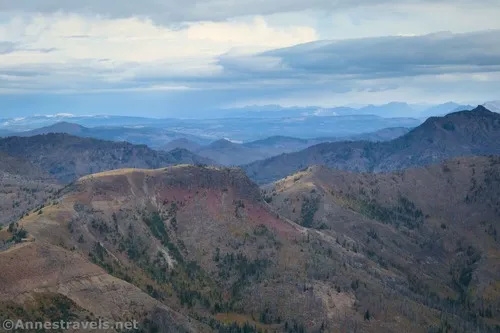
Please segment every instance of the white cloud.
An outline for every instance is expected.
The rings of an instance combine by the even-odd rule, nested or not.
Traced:
[[[186,0],[181,5],[175,0],[124,0],[119,3],[101,0],[0,1],[0,94],[50,93],[75,94],[100,93],[104,94],[160,92],[173,97],[183,95],[175,102],[188,104],[199,101],[191,96],[206,96],[206,101],[214,104],[253,101],[324,105],[333,103],[378,102],[401,99],[427,101],[440,99],[477,98],[496,99],[495,93],[500,85],[500,51],[498,42],[500,27],[500,0],[465,1],[435,0],[278,0],[274,1]],[[456,35],[477,30],[476,35]]]
[[[216,63],[216,58],[224,53],[241,54],[278,48],[315,40],[317,36],[315,30],[309,27],[297,25],[284,28],[269,25],[263,17],[256,17],[252,21],[210,22],[199,22],[186,24],[180,30],[154,24],[151,20],[135,18],[119,19],[109,19],[57,13],[52,15],[39,15],[24,17],[15,17],[0,26],[0,40],[8,40],[9,45],[20,45],[19,51],[10,49],[0,55],[0,76],[2,71],[11,73],[7,88],[20,87],[24,81],[28,87],[30,82],[38,83],[41,88],[53,88],[58,85],[65,86],[69,84],[75,87],[97,81],[93,86],[100,90],[100,84],[123,82],[140,76],[173,77],[201,77],[217,73],[221,69]],[[29,71],[37,74],[32,76],[14,75]]]
[[[343,39],[398,35],[405,36],[420,35],[432,33],[439,31],[449,31],[455,33],[461,33],[493,29],[500,29],[500,22],[498,18],[500,14],[500,0],[493,1],[481,1],[477,2],[459,1],[454,2],[444,1],[424,2],[426,1],[399,2],[388,5],[374,3],[362,6],[347,8],[322,15],[317,26],[322,39]]]

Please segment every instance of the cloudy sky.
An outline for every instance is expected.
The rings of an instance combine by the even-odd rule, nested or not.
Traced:
[[[0,0],[0,117],[63,112],[79,114],[129,114],[159,116],[184,115],[210,109],[271,104],[332,106],[403,101],[414,103],[437,103],[449,101],[479,103],[500,98],[500,0],[421,0],[417,1],[371,0],[175,0],[120,0]]]

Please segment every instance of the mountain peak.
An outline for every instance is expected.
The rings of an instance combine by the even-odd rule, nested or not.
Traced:
[[[478,106],[471,110],[464,110],[452,112],[447,114],[443,116],[436,116],[428,118],[424,124],[429,123],[447,121],[458,121],[459,118],[464,117],[467,119],[472,119],[479,116],[484,117],[484,116],[489,117],[493,119],[500,118],[500,115],[496,113],[491,111],[482,105],[478,105]]]
[[[88,128],[85,127],[78,124],[64,121],[62,121],[48,126],[29,131],[18,133],[21,136],[32,136],[44,134],[57,133],[62,133],[74,135],[78,135],[87,132]]]
[[[376,143],[359,141],[329,143],[316,145],[295,153],[285,154],[249,164],[244,166],[249,175],[255,180],[261,183],[270,182],[314,164],[322,164],[332,168],[351,171],[391,171],[437,163],[445,159],[462,156],[500,154],[500,148],[497,143],[500,139],[500,114],[492,112],[482,105],[471,111],[462,111],[451,113],[443,117],[432,117],[406,134],[394,140]]]
[[[471,111],[472,112],[485,112],[493,114],[495,112],[493,112],[487,108],[483,105],[478,105],[476,108]]]
[[[162,152],[153,150],[144,145],[136,145],[126,142],[113,142],[90,138],[84,138],[62,133],[48,133],[48,134],[26,137],[11,137],[0,140],[0,150],[14,157],[24,158],[34,162],[34,164],[64,182],[70,182],[83,175],[108,170],[122,168],[146,168],[150,169],[164,167],[177,164],[213,164],[211,160],[197,155],[187,150],[181,149],[170,152]]]
[[[209,145],[212,148],[221,148],[232,147],[238,145],[238,144],[232,142],[226,139],[220,139],[213,142]]]

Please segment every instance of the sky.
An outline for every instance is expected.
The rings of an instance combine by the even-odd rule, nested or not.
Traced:
[[[315,106],[326,107],[359,104],[381,104],[393,101],[434,104],[450,101],[473,104],[500,99],[500,0],[398,0],[242,0],[238,1],[220,0],[140,0],[107,1],[103,0],[0,0],[0,118],[53,113],[171,116],[198,114],[219,108],[236,108],[250,105]]]

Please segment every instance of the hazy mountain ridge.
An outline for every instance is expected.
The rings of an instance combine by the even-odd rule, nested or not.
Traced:
[[[499,112],[500,114],[500,100],[495,100],[497,101],[490,101],[485,103],[484,106],[488,109],[494,112]]]
[[[433,116],[440,116],[452,112],[473,109],[474,107],[469,105],[452,102],[447,102],[442,104],[421,106],[402,102],[391,102],[386,104],[374,105],[373,104],[356,107],[349,107],[345,106],[337,107],[321,107],[317,106],[295,107],[284,107],[277,105],[253,106],[230,110],[224,113],[224,117],[259,117],[270,118],[312,116],[328,116],[373,115],[381,117],[410,117],[425,118]]]
[[[497,143],[500,139],[500,115],[480,106],[472,111],[465,111],[453,113],[443,117],[431,117],[423,124],[415,128],[403,136],[388,142],[373,143],[364,141],[323,143],[295,153],[285,154],[243,166],[251,178],[260,183],[270,182],[286,176],[308,166],[316,164],[323,165],[342,170],[363,171],[387,171],[439,162],[450,157],[466,155],[479,155],[500,154],[500,147]]]
[[[162,146],[158,149],[160,149],[164,151],[170,151],[178,148],[185,149],[190,151],[195,152],[202,147],[202,145],[190,140],[185,138],[180,138],[182,139],[176,139],[169,142],[163,146]]]
[[[114,141],[126,141],[135,144],[145,144],[155,149],[162,147],[167,142],[179,139],[187,139],[202,144],[210,141],[191,135],[168,130],[161,128],[139,126],[135,127],[119,126],[109,126],[87,127],[74,123],[63,121],[45,127],[37,128],[32,130],[19,132],[9,132],[8,135],[26,137],[54,133],[63,133],[81,137],[92,138]]]
[[[11,137],[0,139],[0,150],[11,156],[23,158],[30,161],[34,165],[65,183],[70,182],[82,176],[97,172],[126,167],[149,168],[157,168],[174,164],[215,164],[209,159],[200,157],[186,150],[178,150],[171,152],[157,152],[144,145],[135,145],[124,142],[112,142],[89,138],[82,138],[64,134],[56,134],[39,135],[30,137]]]
[[[384,118],[372,115],[320,116],[296,116],[284,114],[278,118],[266,118],[255,116],[251,118],[184,119],[157,119],[97,116],[93,117],[77,117],[65,118],[49,117],[45,118],[43,123],[36,122],[31,123],[29,118],[25,118],[10,120],[0,123],[0,130],[4,129],[18,133],[28,130],[27,135],[31,135],[28,131],[37,129],[41,126],[48,126],[47,132],[53,132],[51,126],[61,121],[74,123],[79,125],[88,127],[95,137],[103,139],[118,141],[127,141],[139,144],[146,144],[158,150],[169,141],[181,138],[186,138],[201,144],[205,144],[223,138],[233,141],[246,142],[258,140],[278,134],[283,136],[300,137],[312,139],[319,136],[324,137],[344,137],[364,133],[377,131],[389,127],[413,127],[420,124],[422,120],[408,117],[396,118]]]
[[[354,140],[381,141],[385,141],[393,139],[406,133],[411,129],[405,128],[387,128],[374,132],[361,134],[346,138],[328,137],[310,139],[306,139],[282,136],[273,136],[265,139],[242,143],[236,143],[223,139],[215,141],[208,145],[200,146],[188,141],[182,140],[177,143],[173,142],[166,145],[165,150],[175,147],[189,147],[197,154],[214,160],[223,165],[231,166],[240,165],[268,158],[285,153],[296,152],[319,143],[341,141],[348,139]]]

